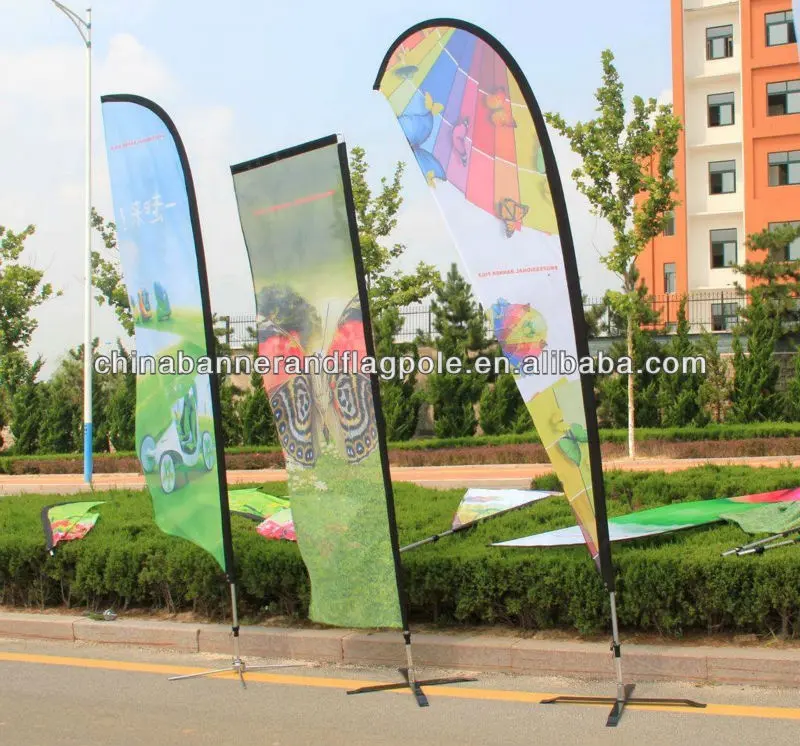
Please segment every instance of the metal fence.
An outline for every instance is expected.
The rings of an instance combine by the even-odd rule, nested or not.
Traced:
[[[747,301],[746,294],[736,290],[698,291],[687,295],[686,311],[692,335],[703,331],[728,332],[735,326]],[[255,344],[256,315],[220,316],[217,327],[220,338],[236,350]],[[414,340],[420,332],[435,337],[432,312],[429,305],[414,305],[402,309],[403,324],[396,338],[397,342],[409,342]],[[648,299],[651,307],[658,315],[658,321],[652,325],[653,330],[666,334],[674,334],[681,297],[678,293],[669,295],[652,296]],[[619,337],[624,333],[602,298],[587,298],[584,304],[584,311],[597,310],[597,328],[593,336],[600,337]],[[487,332],[490,338],[493,334],[493,327],[487,321]]]

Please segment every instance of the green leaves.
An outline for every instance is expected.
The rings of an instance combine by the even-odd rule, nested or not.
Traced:
[[[360,242],[372,313],[376,314],[389,307],[400,307],[419,302],[430,294],[439,282],[439,274],[432,265],[420,262],[413,273],[404,273],[394,268],[394,261],[402,256],[407,248],[402,244],[384,245],[383,240],[389,236],[397,225],[397,214],[403,202],[401,182],[405,167],[403,163],[397,163],[391,178],[381,177],[379,193],[374,195],[367,182],[369,167],[364,149],[356,146],[351,151],[350,170]]]
[[[116,316],[126,333],[130,336],[134,336],[134,323],[127,291],[122,281],[119,256],[116,237],[116,224],[106,220],[92,207],[92,225],[102,237],[105,250],[107,255],[103,256],[97,251],[92,252],[93,287],[98,291],[94,297],[100,306],[106,303],[114,309]]]

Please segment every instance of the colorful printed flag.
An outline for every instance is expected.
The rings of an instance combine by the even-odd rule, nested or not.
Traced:
[[[153,102],[136,96],[116,95],[101,98],[116,229],[123,277],[135,323],[135,340],[137,365],[135,446],[153,502],[156,523],[163,532],[189,540],[209,552],[232,579],[232,554],[216,375],[198,369],[214,352],[215,346],[202,241],[193,184],[185,152],[176,128],[165,112]]]
[[[251,265],[258,318],[258,354],[271,365],[263,380],[286,461],[292,515],[298,544],[311,581],[310,619],[342,627],[406,627],[400,600],[399,551],[376,377],[362,373],[354,358],[374,355],[365,286],[349,178],[346,147],[334,136],[236,166],[232,169],[240,219]],[[337,362],[333,369],[321,366],[321,358]]]
[[[558,170],[541,112],[518,65],[497,40],[471,24],[449,19],[421,23],[400,36],[385,56],[374,86],[386,97],[449,228],[481,305],[487,310],[498,341],[579,524],[585,542],[609,590],[613,590],[614,578],[608,542],[600,453],[592,382],[579,374],[578,358],[588,358],[588,342],[574,248]]]

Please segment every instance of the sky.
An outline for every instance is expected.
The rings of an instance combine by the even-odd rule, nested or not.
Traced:
[[[567,4],[543,0],[407,0],[400,4],[370,0],[278,2],[271,0],[93,0],[93,202],[102,215],[113,215],[99,98],[106,93],[132,93],[153,99],[171,115],[185,144],[195,183],[209,275],[212,309],[220,315],[254,313],[252,285],[233,192],[229,165],[333,133],[365,148],[374,185],[400,160],[407,162],[403,205],[392,241],[408,245],[401,269],[426,260],[445,270],[459,258],[421,174],[409,161],[409,149],[385,99],[371,88],[383,55],[397,36],[414,23],[434,17],[456,17],[477,24],[498,38],[521,65],[543,110],[561,113],[569,123],[593,117],[602,49],[611,48],[628,95],[654,96],[667,101],[671,84],[669,0],[573,0]],[[66,350],[83,342],[84,165],[85,48],[70,21],[47,0],[0,0],[0,22],[5,30],[0,45],[0,224],[18,232],[31,223],[37,227],[24,256],[63,293],[38,310],[39,325],[29,352],[45,357],[44,377],[51,373]],[[611,247],[610,231],[575,188],[569,174],[579,162],[563,139],[551,132],[575,239],[583,292],[594,298],[616,283],[597,258]],[[94,335],[109,346],[123,331],[108,308],[94,308]],[[84,4],[74,0],[73,9],[83,14]]]

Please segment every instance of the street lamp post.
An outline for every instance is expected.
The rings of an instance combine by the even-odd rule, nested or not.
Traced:
[[[84,480],[90,485],[92,481],[93,463],[92,387],[93,359],[92,328],[92,258],[91,253],[92,217],[91,170],[92,166],[91,149],[91,83],[92,41],[91,8],[86,8],[86,18],[84,19],[56,0],[50,1],[69,18],[80,34],[86,48],[86,96],[85,107],[86,125],[85,158],[85,195],[86,199],[85,250],[84,342]]]

